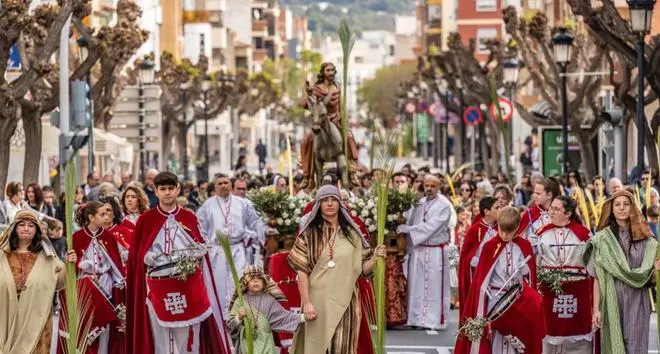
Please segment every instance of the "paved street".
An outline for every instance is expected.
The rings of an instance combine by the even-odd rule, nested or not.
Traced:
[[[448,354],[453,353],[453,348],[457,326],[458,311],[452,311],[450,317],[450,322],[448,328],[444,331],[401,330],[389,330],[386,335],[387,343],[387,354]],[[657,331],[656,314],[652,314],[649,341],[649,353],[660,354],[658,347],[658,338]]]

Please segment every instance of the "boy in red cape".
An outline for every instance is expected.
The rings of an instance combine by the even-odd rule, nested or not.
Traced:
[[[467,298],[475,267],[471,265],[473,259],[481,245],[491,239],[497,233],[497,215],[498,209],[496,208],[497,198],[490,196],[486,196],[479,201],[480,217],[480,221],[471,225],[466,233],[463,244],[460,250],[458,269],[458,274],[459,314],[463,312],[463,304]]]
[[[534,202],[532,206],[522,212],[520,225],[518,229],[518,234],[530,241],[535,248],[538,242],[537,231],[550,222],[550,216],[548,210],[553,199],[561,194],[559,183],[555,179],[549,178],[545,178],[538,183],[534,185],[533,200]]]
[[[226,326],[221,311],[219,298],[213,281],[212,270],[195,214],[178,206],[175,201],[179,193],[179,180],[172,172],[161,172],[153,179],[160,204],[141,215],[137,222],[128,260],[127,293],[127,307],[126,332],[128,353],[142,354],[180,352],[206,354],[231,354]],[[179,266],[174,266],[184,257],[200,260],[193,274],[188,274],[185,280],[178,277]],[[162,291],[166,296],[157,296]]]
[[[484,245],[459,323],[459,328],[465,325],[468,320],[480,317],[486,318],[488,313],[510,288],[517,284],[523,285],[521,295],[500,317],[487,324],[478,342],[471,342],[464,334],[459,332],[454,353],[458,354],[477,353],[481,354],[500,353],[518,353],[523,345],[525,354],[540,354],[542,350],[542,340],[546,333],[542,307],[542,299],[536,290],[536,267],[531,244],[527,240],[515,236],[520,220],[520,214],[515,207],[505,207],[500,211],[498,221],[499,234]]]

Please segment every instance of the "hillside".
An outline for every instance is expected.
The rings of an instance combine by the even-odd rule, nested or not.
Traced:
[[[282,0],[282,4],[291,8],[295,14],[299,15],[306,14],[311,21],[315,21],[317,26],[317,31],[324,33],[335,33],[341,19],[346,18],[353,29],[358,32],[365,30],[394,30],[394,16],[397,14],[411,14],[413,9],[414,0],[327,0],[323,1],[319,0]]]

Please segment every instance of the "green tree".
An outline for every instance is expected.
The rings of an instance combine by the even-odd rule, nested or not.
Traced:
[[[378,70],[373,78],[363,81],[358,90],[358,99],[359,103],[366,106],[372,117],[381,119],[386,128],[393,128],[395,121],[394,121],[397,110],[397,90],[399,86],[412,79],[416,70],[416,63],[405,63],[384,67]]]

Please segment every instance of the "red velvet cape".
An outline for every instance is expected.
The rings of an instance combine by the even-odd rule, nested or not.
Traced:
[[[546,211],[537,204],[535,202],[531,207],[525,210],[521,214],[521,221],[517,233],[522,236],[526,238],[528,236],[525,232],[529,226],[535,222],[540,216],[542,211]]]
[[[488,275],[502,251],[504,250],[505,242],[497,235],[486,243],[483,248],[477,267],[474,274],[472,285],[465,303],[460,305],[463,309],[459,322],[459,329],[468,318],[476,318],[481,289],[484,281],[488,281]],[[532,246],[530,242],[518,236],[511,241],[518,245],[522,252],[524,257],[531,256],[526,265],[530,268],[530,276],[528,280],[528,284],[532,289],[536,289],[536,269]],[[464,336],[460,335],[457,338],[454,354],[466,354],[470,353],[471,342]],[[492,353],[488,334],[486,332],[481,338],[481,342],[479,352],[481,354]],[[545,333],[538,333],[539,339],[539,348],[529,348],[525,353],[536,354],[541,354],[541,341]]]
[[[131,244],[127,266],[129,270],[127,278],[127,312],[126,327],[127,349],[128,353],[154,353],[154,346],[146,302],[146,268],[144,262],[144,258],[167,218],[157,207],[149,210],[139,217]],[[220,331],[224,331],[225,338],[229,338],[226,327],[223,322],[223,328],[218,328],[215,319],[211,316],[201,323],[200,332],[200,354],[231,354],[230,345],[220,337]],[[194,240],[199,243],[205,243],[199,229],[197,217],[189,210],[177,207],[175,218]],[[208,255],[204,260],[208,269],[212,271]],[[216,299],[209,299],[213,301],[219,301],[216,293]],[[214,293],[217,287],[213,286]]]
[[[571,230],[581,242],[586,242],[590,239],[590,231],[583,225],[573,220],[571,220],[567,225],[563,227]],[[536,235],[540,237],[543,233],[560,227],[553,224],[549,223],[537,230]]]
[[[124,226],[123,222],[122,224],[114,225],[110,228],[106,230],[108,232],[112,234],[118,244],[129,250],[130,247],[130,241],[132,238],[133,231],[130,229]]]
[[[472,224],[467,231],[464,238],[463,244],[460,250],[458,269],[458,286],[459,308],[459,317],[462,312],[464,307],[463,305],[468,295],[473,275],[472,268],[469,264],[476,253],[484,237],[488,230],[488,225],[484,222],[480,222],[484,219],[482,217],[479,222]],[[497,228],[496,223],[492,227]]]

